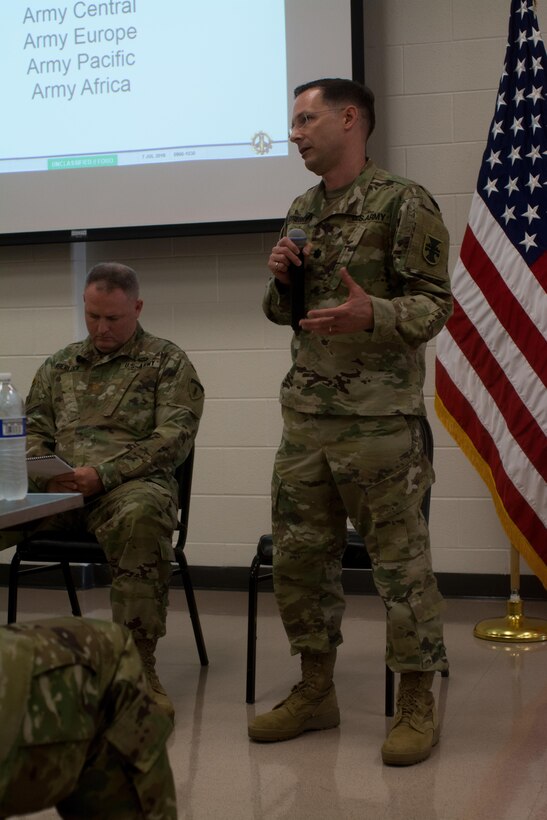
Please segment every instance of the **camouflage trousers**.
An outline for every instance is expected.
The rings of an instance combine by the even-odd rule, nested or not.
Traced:
[[[119,625],[86,619],[61,618],[0,628],[0,652],[13,673],[23,662],[25,653],[31,657],[29,680],[11,673],[0,701],[3,709],[10,709],[10,687],[21,687],[25,693],[19,729],[0,768],[0,817],[33,812],[55,805],[61,817],[73,820],[131,820],[141,818],[148,820],[177,820],[174,784],[165,744],[171,730],[171,722],[149,696],[140,657],[129,632]]]
[[[372,417],[307,415],[283,406],[284,430],[274,467],[272,490],[273,577],[276,598],[293,655],[304,651],[324,653],[342,642],[341,625],[345,602],[341,579],[341,561],[346,541],[347,517],[362,537],[371,560],[374,583],[387,609],[386,661],[393,671],[446,669],[447,664],[440,613],[443,603],[432,569],[428,528],[420,508],[423,495],[434,479],[433,470],[425,455],[418,419],[401,416]]]
[[[177,523],[175,501],[171,492],[159,484],[141,480],[131,480],[85,504],[84,508],[49,517],[37,524],[33,531],[86,530],[94,534],[106,554],[112,573],[111,600],[113,620],[130,628],[136,640],[145,639],[156,640],[165,634],[172,552],[172,536]],[[17,543],[22,533],[2,533],[4,539],[11,538],[10,543]]]

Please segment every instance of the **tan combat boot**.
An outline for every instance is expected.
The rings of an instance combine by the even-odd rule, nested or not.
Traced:
[[[174,707],[159,679],[155,668],[156,662],[154,653],[156,648],[157,641],[152,639],[135,639],[135,643],[141,657],[146,677],[148,681],[151,696],[160,708],[166,713],[170,720],[174,723],[175,713]]]
[[[320,654],[303,653],[301,657],[302,679],[291,691],[290,695],[268,712],[258,716],[249,724],[248,731],[249,737],[255,741],[270,742],[292,739],[307,731],[333,728],[339,725],[340,717],[334,685],[332,679],[336,656],[335,648],[328,653]]]
[[[393,725],[382,747],[382,759],[385,764],[402,766],[415,764],[428,758],[432,748],[439,741],[439,728],[434,699],[431,688],[435,672],[402,672],[397,697],[397,708]]]

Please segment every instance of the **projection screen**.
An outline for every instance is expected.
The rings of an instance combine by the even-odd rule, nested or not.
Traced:
[[[315,182],[287,137],[295,85],[323,76],[353,76],[356,57],[362,61],[362,16],[356,33],[355,14],[362,4],[345,0],[207,0],[108,0],[104,2],[73,1],[66,5],[31,1],[3,3],[0,13],[0,63],[3,79],[3,127],[0,131],[0,242],[52,241],[119,236],[233,231],[236,226],[261,226],[282,218],[292,197]]]

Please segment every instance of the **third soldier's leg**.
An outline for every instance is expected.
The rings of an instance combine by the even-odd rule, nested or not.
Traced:
[[[171,730],[171,724],[149,695],[141,661],[129,631],[116,624],[81,618],[58,618],[37,623],[29,622],[6,627],[14,641],[23,641],[34,653],[34,665],[24,718],[15,744],[10,753],[10,779],[0,806],[0,816],[33,812],[57,805],[60,815],[71,820],[106,820],[123,816],[128,820],[177,819],[172,775],[166,755],[165,742]]]

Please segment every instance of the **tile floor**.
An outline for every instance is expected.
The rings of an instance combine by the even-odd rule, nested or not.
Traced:
[[[177,787],[180,819],[188,820],[445,820],[547,820],[547,643],[503,644],[475,639],[472,628],[478,620],[505,616],[505,601],[448,600],[445,635],[451,666],[449,679],[436,678],[435,687],[443,729],[440,743],[428,761],[407,769],[382,766],[379,750],[385,734],[383,645],[384,619],[382,604],[375,596],[350,596],[344,623],[345,641],[339,652],[335,681],[343,719],[340,728],[306,735],[280,744],[250,744],[246,734],[247,718],[281,700],[298,677],[298,660],[289,656],[271,592],[260,592],[256,705],[245,705],[246,597],[242,592],[196,591],[210,663],[206,670],[200,667],[181,589],[173,591],[166,636],[158,650],[159,673],[177,708],[176,728],[168,745]],[[28,619],[67,613],[64,592],[21,590],[20,619]],[[82,610],[92,617],[109,617],[107,590],[93,590],[81,594]],[[525,616],[547,619],[547,601],[524,603]],[[58,816],[54,809],[31,815],[38,820],[50,820]],[[5,589],[0,597],[4,607]]]

